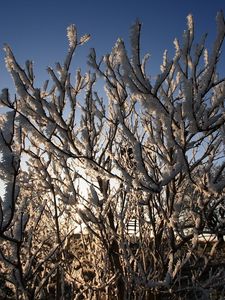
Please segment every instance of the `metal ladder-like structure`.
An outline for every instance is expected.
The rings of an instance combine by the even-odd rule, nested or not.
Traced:
[[[138,226],[138,220],[136,219],[130,219],[128,223],[127,224],[127,233],[130,235],[135,235],[137,234],[139,229]]]

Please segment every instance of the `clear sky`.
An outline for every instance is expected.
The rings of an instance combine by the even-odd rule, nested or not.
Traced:
[[[37,78],[41,81],[47,78],[45,72],[47,65],[54,66],[55,61],[62,61],[67,49],[66,27],[71,24],[76,24],[79,34],[91,33],[92,38],[86,45],[79,49],[77,57],[77,64],[86,69],[85,63],[87,55],[90,48],[95,47],[98,54],[101,55],[110,51],[117,38],[122,37],[127,43],[129,40],[129,28],[137,18],[143,23],[142,42],[142,52],[150,52],[151,56],[151,60],[149,67],[151,75],[155,75],[159,71],[159,67],[164,49],[172,49],[174,37],[181,38],[183,30],[186,28],[186,17],[189,13],[193,14],[195,20],[197,35],[205,32],[209,32],[208,44],[211,45],[215,36],[216,25],[215,22],[216,12],[222,9],[225,11],[225,0],[219,0],[135,0],[124,1],[122,0],[54,0],[2,0],[0,6],[1,10],[0,27],[0,89],[10,86],[11,79],[5,70],[4,63],[3,43],[7,43],[13,48],[15,55],[20,63],[24,63],[26,59],[30,59],[34,61]]]
[[[215,19],[217,11],[221,10],[225,11],[225,0],[219,0],[106,0],[1,0],[0,5],[0,89],[7,87],[12,88],[12,81],[5,68],[3,46],[6,42],[12,47],[19,63],[23,64],[28,58],[34,61],[38,88],[48,77],[46,70],[47,66],[54,66],[55,62],[62,61],[67,50],[68,46],[66,35],[66,28],[71,24],[76,24],[79,34],[91,33],[92,39],[80,49],[75,57],[76,64],[86,71],[86,59],[90,48],[95,47],[98,55],[100,56],[110,51],[118,37],[123,38],[128,44],[130,27],[137,18],[143,23],[142,40],[142,53],[150,52],[151,58],[149,65],[149,72],[153,77],[158,73],[164,49],[169,49],[172,56],[173,42],[175,37],[181,38],[183,31],[186,27],[186,17],[190,12],[194,17],[198,36],[203,33],[208,32],[208,46],[212,45],[216,29]],[[225,53],[221,57],[221,64],[225,67]]]

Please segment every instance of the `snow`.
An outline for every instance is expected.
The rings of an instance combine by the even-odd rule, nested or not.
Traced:
[[[69,45],[72,49],[73,46],[74,48],[77,42],[77,33],[76,28],[74,24],[73,24],[69,26],[68,25],[67,31],[67,35],[69,43]]]

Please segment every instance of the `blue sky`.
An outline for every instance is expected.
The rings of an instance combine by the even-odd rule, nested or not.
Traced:
[[[195,20],[197,36],[208,31],[208,46],[212,45],[216,30],[215,16],[221,8],[225,13],[225,0],[219,0],[135,0],[59,0],[2,0],[0,4],[1,13],[0,22],[0,89],[7,87],[12,88],[12,81],[5,68],[3,46],[5,42],[11,46],[19,63],[23,64],[28,59],[33,59],[38,88],[48,77],[46,70],[47,66],[54,66],[55,62],[62,61],[66,53],[68,46],[66,35],[66,28],[71,24],[76,24],[79,34],[91,33],[92,38],[88,43],[78,50],[75,60],[77,66],[81,66],[85,72],[86,68],[86,60],[90,48],[96,48],[97,54],[100,56],[110,51],[118,37],[123,38],[128,44],[130,27],[137,18],[143,23],[142,38],[142,53],[150,52],[151,58],[149,65],[149,72],[153,77],[158,73],[164,49],[169,49],[172,55],[173,41],[175,37],[181,38],[183,31],[186,27],[186,17],[189,13],[193,14]],[[225,53],[221,57],[221,65],[225,66]]]
[[[187,0],[156,0],[158,1],[142,0],[137,1],[131,0],[127,1],[119,0],[107,1],[109,0],[63,0],[59,1],[47,0],[22,0],[18,1],[8,0],[2,0],[1,5],[0,32],[0,89],[11,85],[11,79],[7,73],[4,66],[4,53],[2,49],[4,43],[8,43],[13,49],[15,55],[20,63],[24,63],[26,59],[30,59],[34,61],[38,84],[47,78],[46,68],[48,65],[53,66],[56,61],[62,61],[67,49],[66,27],[71,24],[76,24],[79,34],[91,33],[92,38],[86,45],[79,49],[75,59],[78,65],[86,70],[86,58],[90,48],[95,47],[97,52],[100,56],[110,51],[118,37],[122,37],[127,43],[129,40],[129,28],[137,18],[143,23],[142,40],[142,52],[150,52],[151,56],[151,60],[149,66],[149,73],[154,76],[159,71],[159,67],[164,49],[168,48],[172,54],[173,41],[175,37],[181,38],[182,33],[186,26],[186,16],[191,12],[194,17],[198,37],[201,33],[208,32],[208,46],[212,45],[213,39],[215,36],[216,26],[215,22],[216,12],[221,9],[225,11],[225,0]],[[225,58],[224,54],[221,59]]]

